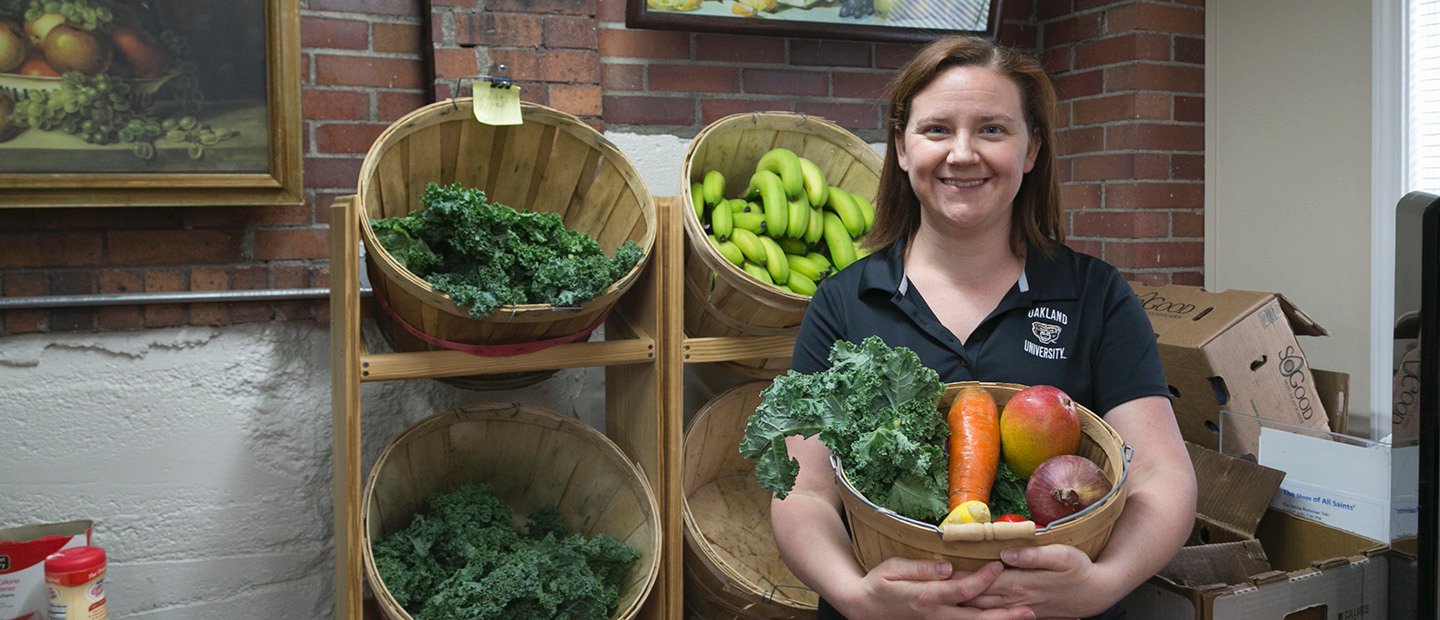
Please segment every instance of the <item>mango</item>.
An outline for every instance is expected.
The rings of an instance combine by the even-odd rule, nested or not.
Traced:
[[[1029,478],[1040,464],[1052,457],[1065,454],[1074,454],[1078,451],[1081,432],[1081,423],[1076,405],[1065,392],[1053,386],[1037,385],[1025,388],[1013,396],[1005,405],[1000,414],[1001,457],[1021,478]]]

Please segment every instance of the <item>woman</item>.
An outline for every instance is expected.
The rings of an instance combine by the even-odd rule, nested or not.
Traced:
[[[1054,385],[1105,418],[1134,449],[1127,502],[1105,550],[1094,563],[1074,547],[1060,545],[1006,550],[1001,560],[971,574],[952,574],[948,563],[892,558],[866,573],[852,555],[826,447],[816,438],[788,437],[788,450],[801,464],[795,491],[771,507],[778,548],[793,572],[822,596],[822,618],[986,618],[1081,617],[1117,613],[1115,603],[1165,565],[1189,534],[1194,519],[1195,479],[1171,409],[1152,329],[1132,291],[1112,266],[1064,247],[1053,135],[1057,107],[1052,84],[1036,60],[972,37],[952,37],[932,43],[901,71],[890,95],[885,165],[880,184],[875,225],[865,241],[874,253],[820,284],[797,337],[791,365],[798,373],[822,370],[833,342],[878,335],[890,345],[909,347],[945,381],[980,380]]]

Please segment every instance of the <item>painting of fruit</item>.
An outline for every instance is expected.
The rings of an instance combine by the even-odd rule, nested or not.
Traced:
[[[266,2],[224,2],[217,0],[0,0],[0,88],[10,103],[5,115],[11,139],[0,143],[0,173],[174,171],[264,171],[268,169],[266,65],[265,42]]]
[[[749,35],[769,35],[919,42],[932,40],[937,32],[965,33],[994,37],[1000,0],[627,0],[627,25],[632,27],[674,29],[695,32],[721,32]]]

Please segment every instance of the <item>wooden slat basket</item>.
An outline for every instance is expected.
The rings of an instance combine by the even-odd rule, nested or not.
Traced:
[[[615,619],[635,618],[656,582],[660,566],[661,530],[657,501],[644,473],[607,437],[584,423],[535,406],[485,403],[433,415],[409,428],[383,450],[370,472],[362,498],[361,542],[366,579],[384,616],[392,620],[411,620],[411,616],[395,601],[377,573],[371,545],[406,526],[431,496],[471,483],[488,484],[493,495],[510,505],[519,518],[542,506],[555,506],[568,531],[590,537],[604,532],[641,552],[622,587]]]
[[[684,523],[685,602],[691,616],[714,620],[782,620],[815,618],[818,597],[795,577],[781,559],[775,545],[770,522],[770,493],[757,485],[753,464],[737,452],[746,422],[760,402],[760,393],[768,382],[751,382],[728,389],[707,403],[694,417],[684,439],[682,518]]]
[[[384,301],[396,315],[427,336],[465,345],[494,345],[535,342],[575,334],[595,324],[635,282],[651,256],[657,229],[655,200],[630,161],[612,143],[574,116],[537,104],[521,102],[523,125],[493,127],[474,120],[470,98],[434,102],[397,120],[376,139],[362,163],[357,194],[364,215],[361,235],[366,251],[366,268],[376,297]],[[420,198],[429,182],[445,185],[455,183],[484,190],[489,200],[518,209],[561,214],[566,227],[591,235],[608,256],[627,240],[638,242],[644,254],[634,268],[599,295],[573,308],[558,308],[548,304],[505,305],[479,321],[402,266],[377,242],[370,219],[404,215],[421,208]],[[439,349],[396,325],[384,311],[375,313],[387,339],[399,350],[418,351]],[[497,389],[519,388],[547,377],[554,371],[470,378],[469,387]]]
[[[888,558],[901,557],[916,559],[948,559],[957,570],[974,571],[990,561],[999,559],[1001,551],[1007,548],[1053,544],[1067,544],[1078,548],[1094,560],[1103,549],[1126,500],[1129,449],[1115,431],[1097,415],[1085,408],[1077,405],[1081,418],[1082,437],[1078,454],[1097,463],[1114,485],[1111,494],[1078,513],[1053,523],[1026,537],[972,542],[945,542],[935,527],[898,516],[876,506],[858,493],[845,477],[843,469],[837,467],[837,480],[843,505],[852,530],[852,543],[857,559],[868,570]],[[1014,384],[982,382],[958,382],[949,384],[940,402],[940,410],[948,410],[950,403],[961,388],[967,385],[979,385],[987,388],[1000,408],[1025,386]]]
[[[680,191],[686,243],[685,276],[685,330],[690,337],[794,335],[810,299],[757,281],[724,258],[709,242],[695,211],[689,188],[711,169],[720,171],[726,179],[725,197],[737,197],[746,189],[760,157],[774,147],[785,147],[820,166],[829,184],[872,199],[878,188],[882,159],[868,144],[847,130],[825,119],[785,112],[760,112],[729,115],[705,127],[692,141],[684,158]],[[789,369],[789,356],[774,358],[754,358],[722,363],[731,370],[753,378],[770,379]]]

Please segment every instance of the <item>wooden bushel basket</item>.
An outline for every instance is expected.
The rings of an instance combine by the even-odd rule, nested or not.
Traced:
[[[685,277],[685,330],[691,337],[708,337],[793,335],[808,305],[809,298],[759,282],[725,259],[709,241],[695,213],[690,186],[701,181],[709,170],[717,170],[725,176],[725,197],[738,197],[747,187],[760,157],[774,147],[785,147],[814,162],[824,172],[828,183],[873,200],[878,187],[882,160],[873,148],[850,132],[822,118],[785,112],[759,112],[730,115],[709,125],[693,138],[683,162],[680,193],[686,241]],[[790,357],[744,359],[721,364],[730,370],[753,378],[770,379],[789,369]]]
[[[691,615],[711,620],[775,620],[815,618],[818,597],[792,574],[778,555],[770,523],[771,493],[757,486],[753,463],[741,456],[738,450],[747,420],[760,402],[760,391],[770,384],[752,381],[732,388],[715,397],[696,414],[685,436],[682,479],[683,493],[685,600]]]
[[[366,268],[376,297],[397,316],[429,338],[465,345],[496,345],[537,342],[576,334],[596,325],[636,280],[651,256],[657,228],[655,201],[631,163],[616,147],[588,125],[568,114],[533,103],[521,102],[523,125],[493,127],[474,120],[470,98],[434,102],[397,120],[376,139],[362,163],[357,194],[364,215],[361,235],[366,251]],[[599,295],[571,309],[545,304],[503,306],[478,321],[425,281],[402,267],[377,241],[370,220],[404,215],[421,208],[420,199],[429,181],[442,185],[456,183],[483,190],[489,200],[521,210],[560,213],[566,227],[589,234],[609,256],[625,241],[636,241],[644,253],[633,269]],[[420,351],[441,349],[395,324],[385,311],[375,313],[387,338],[400,351]],[[521,387],[550,376],[553,371],[471,378],[471,387],[496,389]]]
[[[361,538],[365,575],[380,609],[391,620],[411,620],[411,616],[395,601],[376,571],[372,545],[409,524],[431,496],[471,483],[488,484],[493,495],[510,505],[517,517],[525,517],[541,506],[555,506],[568,531],[590,537],[604,532],[641,552],[622,586],[615,619],[635,618],[658,578],[662,530],[656,498],[642,471],[606,436],[585,424],[541,408],[526,405],[489,403],[469,406],[431,416],[409,428],[384,449],[373,466],[363,494]]]
[[[1103,549],[1126,500],[1129,448],[1112,428],[1093,412],[1077,405],[1081,416],[1082,436],[1078,454],[1097,463],[1114,485],[1110,494],[1082,511],[1023,537],[975,542],[945,542],[938,527],[902,517],[874,505],[859,494],[846,478],[842,468],[837,468],[837,485],[852,531],[852,543],[858,562],[868,570],[888,558],[947,559],[959,570],[972,571],[999,557],[1002,550],[1019,546],[1036,546],[1050,544],[1067,544],[1084,551],[1093,561]],[[947,410],[958,390],[967,385],[980,385],[988,390],[1001,408],[1025,386],[1013,384],[981,382],[949,383],[940,403],[940,410]]]

